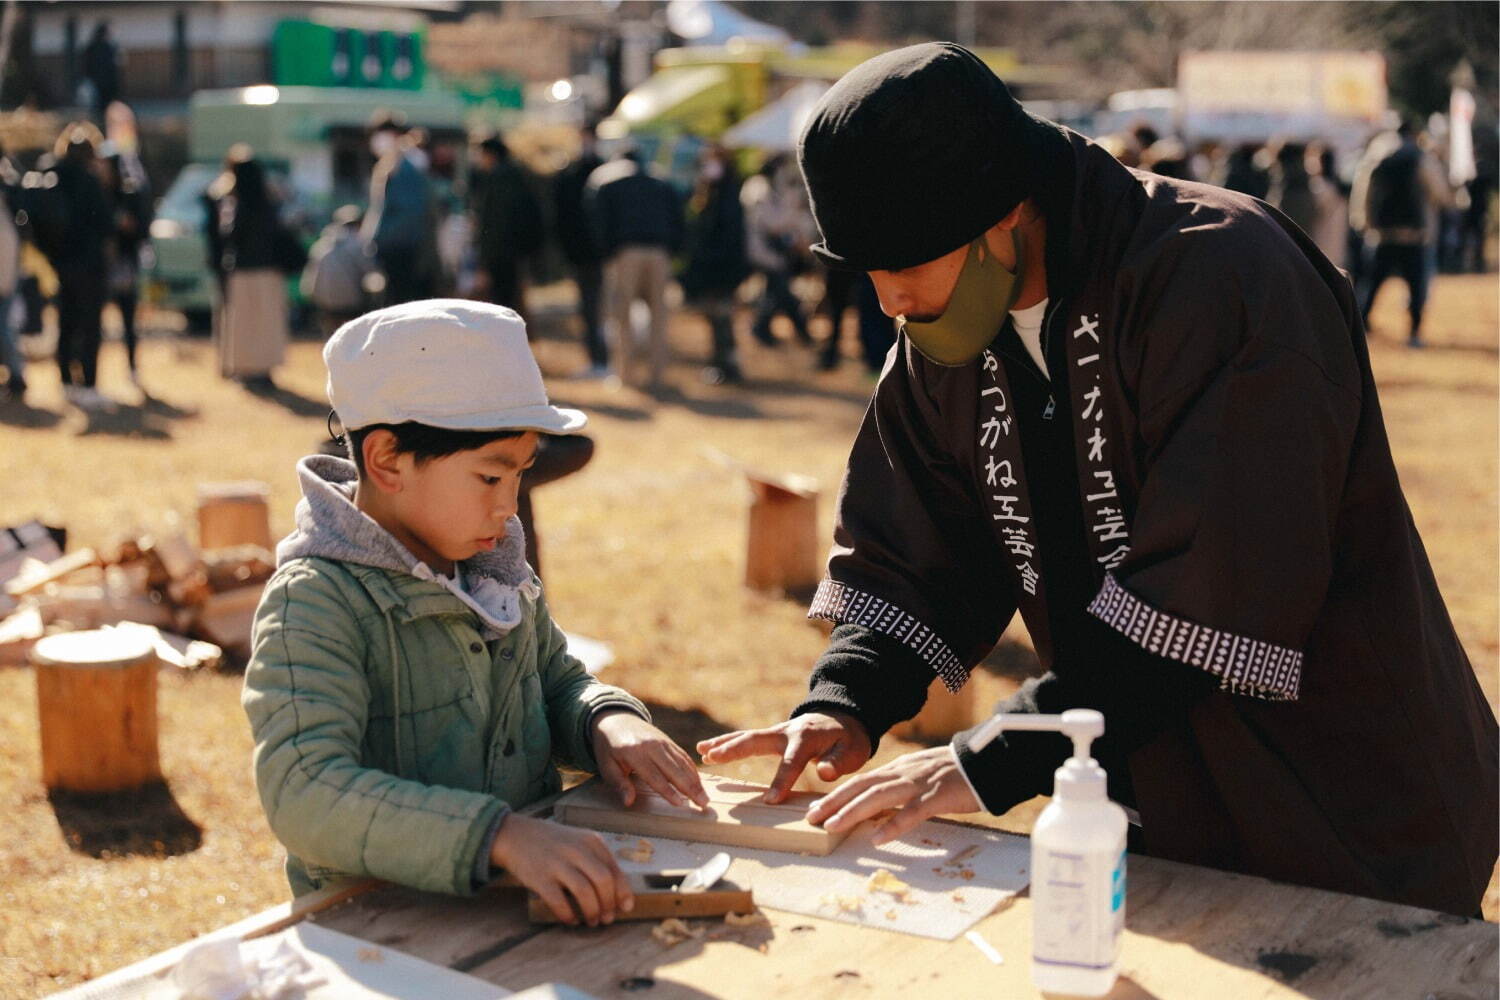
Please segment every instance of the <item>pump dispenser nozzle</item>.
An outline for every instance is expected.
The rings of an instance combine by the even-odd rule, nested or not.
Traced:
[[[977,752],[986,746],[1004,730],[1059,731],[1073,740],[1074,754],[1056,771],[1054,794],[1060,797],[1079,799],[1101,799],[1105,797],[1106,774],[1091,755],[1091,742],[1104,733],[1104,717],[1100,712],[1088,709],[1071,709],[1059,714],[1002,713],[994,716],[979,728],[969,742],[971,749]]]
[[[1091,758],[1091,742],[1104,733],[1104,717],[1100,712],[1088,709],[1071,709],[1059,714],[1037,714],[1005,713],[997,714],[980,727],[968,743],[973,751],[980,751],[1004,730],[1037,730],[1062,732],[1074,741],[1074,759],[1087,760]]]

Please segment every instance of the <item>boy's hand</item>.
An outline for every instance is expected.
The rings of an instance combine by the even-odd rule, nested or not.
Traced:
[[[595,833],[513,813],[506,816],[491,846],[490,859],[494,866],[504,868],[542,899],[561,923],[578,924],[579,913],[589,926],[612,923],[617,912],[632,910],[635,901],[627,881],[603,840]]]
[[[601,778],[615,790],[625,806],[633,805],[637,795],[632,775],[673,805],[684,807],[691,802],[704,809],[709,801],[691,757],[658,728],[631,712],[620,710],[603,712],[593,720],[593,748]]]

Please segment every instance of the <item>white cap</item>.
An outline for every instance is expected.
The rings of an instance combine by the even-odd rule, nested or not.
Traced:
[[[582,411],[551,406],[526,336],[524,320],[510,308],[461,299],[428,299],[371,311],[341,326],[325,345],[323,356],[328,372],[327,395],[345,430],[356,430],[373,424],[414,422],[451,430],[529,429],[550,434],[575,434],[588,420]]]

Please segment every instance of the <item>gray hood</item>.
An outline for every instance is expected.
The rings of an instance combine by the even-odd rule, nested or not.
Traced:
[[[493,551],[481,552],[459,564],[467,590],[433,570],[353,503],[357,474],[351,460],[316,454],[299,461],[297,470],[303,496],[295,508],[295,530],[277,545],[277,566],[297,558],[318,557],[405,573],[443,586],[475,611],[484,623],[487,638],[505,634],[522,620],[521,596],[535,600],[541,592],[526,561],[523,528],[515,515],[506,524],[505,536]]]

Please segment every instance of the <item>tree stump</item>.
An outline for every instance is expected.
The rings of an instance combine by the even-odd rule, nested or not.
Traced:
[[[130,790],[161,779],[158,751],[157,692],[157,659],[152,641],[146,637],[116,629],[55,634],[38,640],[28,656],[36,671],[42,758],[42,779],[46,789],[91,793]]]
[[[269,551],[274,549],[269,520],[269,487],[260,481],[201,484],[198,490],[199,549],[207,551],[243,545],[254,545]]]
[[[751,491],[745,583],[750,588],[763,591],[795,592],[814,589],[822,576],[818,560],[817,509],[818,491],[814,480],[800,476],[789,476],[776,479],[746,472]]]

